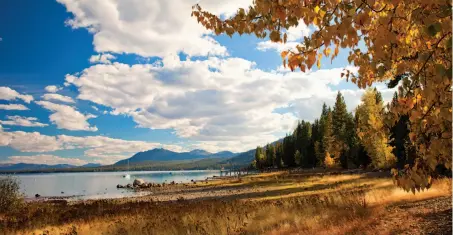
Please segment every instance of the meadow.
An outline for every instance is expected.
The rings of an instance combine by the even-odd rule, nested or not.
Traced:
[[[396,187],[386,172],[365,172],[310,170],[273,172],[237,177],[225,177],[217,180],[142,190],[152,190],[152,195],[143,197],[69,202],[61,200],[42,202],[29,202],[0,216],[0,234],[451,234],[451,194],[452,190],[451,179],[447,178],[436,179],[430,189],[415,194],[406,192]]]

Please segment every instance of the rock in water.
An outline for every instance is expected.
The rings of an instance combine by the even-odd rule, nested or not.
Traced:
[[[143,185],[145,182],[143,179],[135,179],[133,183],[133,185],[134,187]]]

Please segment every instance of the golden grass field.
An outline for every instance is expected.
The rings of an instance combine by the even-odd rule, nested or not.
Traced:
[[[151,189],[153,194],[142,197],[122,199],[96,200],[77,202],[31,202],[15,211],[0,217],[0,234],[165,234],[327,234],[452,234],[451,221],[451,202],[452,184],[451,179],[440,179],[435,181],[429,190],[414,194],[405,192],[395,187],[390,178],[381,173],[330,174],[307,170],[291,173],[284,171],[202,182],[185,186],[178,185],[161,189]]]

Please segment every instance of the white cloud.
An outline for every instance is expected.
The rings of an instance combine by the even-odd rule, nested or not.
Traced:
[[[257,46],[257,49],[261,51],[274,50],[278,52],[280,52],[293,49],[295,51],[297,50],[296,47],[298,45],[304,40],[302,40],[305,36],[309,36],[310,32],[310,30],[305,24],[302,19],[301,21],[300,19],[298,26],[289,28],[286,32],[287,34],[287,42],[285,43],[275,43],[269,40],[263,42],[259,42]]]
[[[0,86],[0,100],[15,100],[20,99],[27,103],[29,103],[33,100],[33,96],[29,95],[24,95],[19,93],[11,88],[2,86],[1,88]]]
[[[258,43],[257,48],[257,49],[261,51],[274,50],[280,52],[288,50],[295,49],[297,45],[301,44],[297,42],[278,43],[275,43],[268,40],[269,41],[260,42]]]
[[[95,106],[91,106],[94,110],[99,111],[99,109]]]
[[[108,53],[104,54],[92,55],[89,60],[91,64],[92,63],[96,63],[111,64],[111,60],[117,59],[116,58],[115,56]]]
[[[6,132],[0,128],[0,146],[10,147],[19,151],[26,152],[34,152],[38,153],[51,152],[59,150],[84,149],[84,158],[91,162],[98,162],[104,164],[110,164],[122,159],[127,158],[138,152],[160,147],[178,152],[185,150],[181,146],[169,144],[162,144],[153,142],[139,141],[131,141],[106,137],[104,136],[88,136],[80,137],[64,135],[52,136],[43,135],[37,132],[24,132],[20,131],[10,132]]]
[[[87,28],[93,35],[93,43],[95,51],[101,53],[105,52],[120,53],[134,53],[145,57],[154,56],[162,57],[171,54],[175,54],[182,51],[192,56],[203,55],[227,55],[226,47],[220,45],[210,36],[212,33],[199,24],[196,18],[191,17],[192,6],[199,0],[155,0],[151,1],[133,0],[94,0],[90,1],[76,0],[57,0],[66,7],[67,11],[73,14],[73,18],[69,19],[66,24],[74,28]],[[227,1],[205,0],[199,3],[206,9],[217,14],[231,15],[240,6],[245,7],[251,4],[251,0],[244,1],[240,0]]]
[[[55,93],[62,89],[63,88],[53,85],[48,85],[50,86],[46,86],[45,89],[47,92],[51,93]]]
[[[341,82],[340,74],[343,68],[321,70],[307,73],[278,71],[267,72],[256,68],[254,63],[240,58],[230,58],[224,59],[212,58],[202,61],[181,61],[176,57],[165,57],[161,65],[139,64],[131,66],[119,63],[108,65],[94,65],[75,75],[68,75],[65,80],[79,88],[79,98],[112,108],[112,114],[123,114],[131,116],[139,127],[155,129],[173,129],[177,135],[205,146],[221,147],[217,150],[226,150],[226,145],[214,144],[214,142],[229,141],[233,151],[242,151],[281,137],[286,131],[290,131],[298,118],[303,117],[312,120],[318,116],[318,112],[309,113],[302,110],[289,110],[293,113],[274,113],[275,109],[288,107],[290,105],[296,107],[296,103],[304,99],[310,103],[335,98],[336,92],[332,88]]]
[[[19,126],[32,127],[40,127],[49,126],[46,124],[44,124],[37,121],[37,118],[33,117],[12,116],[11,116],[6,116],[8,120],[0,120],[0,124],[7,125]]]
[[[53,112],[49,117],[50,121],[56,125],[60,129],[74,130],[97,131],[97,127],[91,126],[87,121],[88,119],[96,117],[96,116],[89,114],[85,115],[76,110],[74,107],[66,105],[52,103],[47,101],[37,101],[36,103],[44,108],[49,110]]]
[[[11,163],[13,164],[17,163],[38,164],[45,164],[49,165],[66,164],[74,165],[78,166],[83,165],[88,163],[87,161],[76,158],[69,158],[61,157],[53,155],[41,154],[42,155],[22,156],[12,156],[8,157],[8,160],[4,161],[1,162],[4,163]]]
[[[21,104],[0,104],[0,110],[30,110],[27,107]]]
[[[2,130],[0,130],[0,146],[7,146],[23,152],[44,152],[55,151],[61,149],[61,144],[58,142],[56,137],[52,136],[41,135],[40,133],[36,132],[25,132],[21,131],[11,132],[5,132]]]
[[[45,94],[40,98],[43,98],[45,100],[51,100],[64,102],[69,103],[75,103],[75,102],[71,97],[53,93],[48,93],[50,94]]]

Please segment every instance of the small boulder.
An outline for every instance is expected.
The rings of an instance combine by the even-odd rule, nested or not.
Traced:
[[[39,194],[35,194],[35,197],[38,198],[42,195]]]
[[[127,184],[127,186],[125,187],[129,188],[133,188],[132,184]]]
[[[141,186],[146,183],[145,182],[143,179],[135,179],[133,183],[134,188],[135,187],[137,186]]]
[[[117,188],[124,188],[124,186],[123,186],[119,184],[118,183]]]

